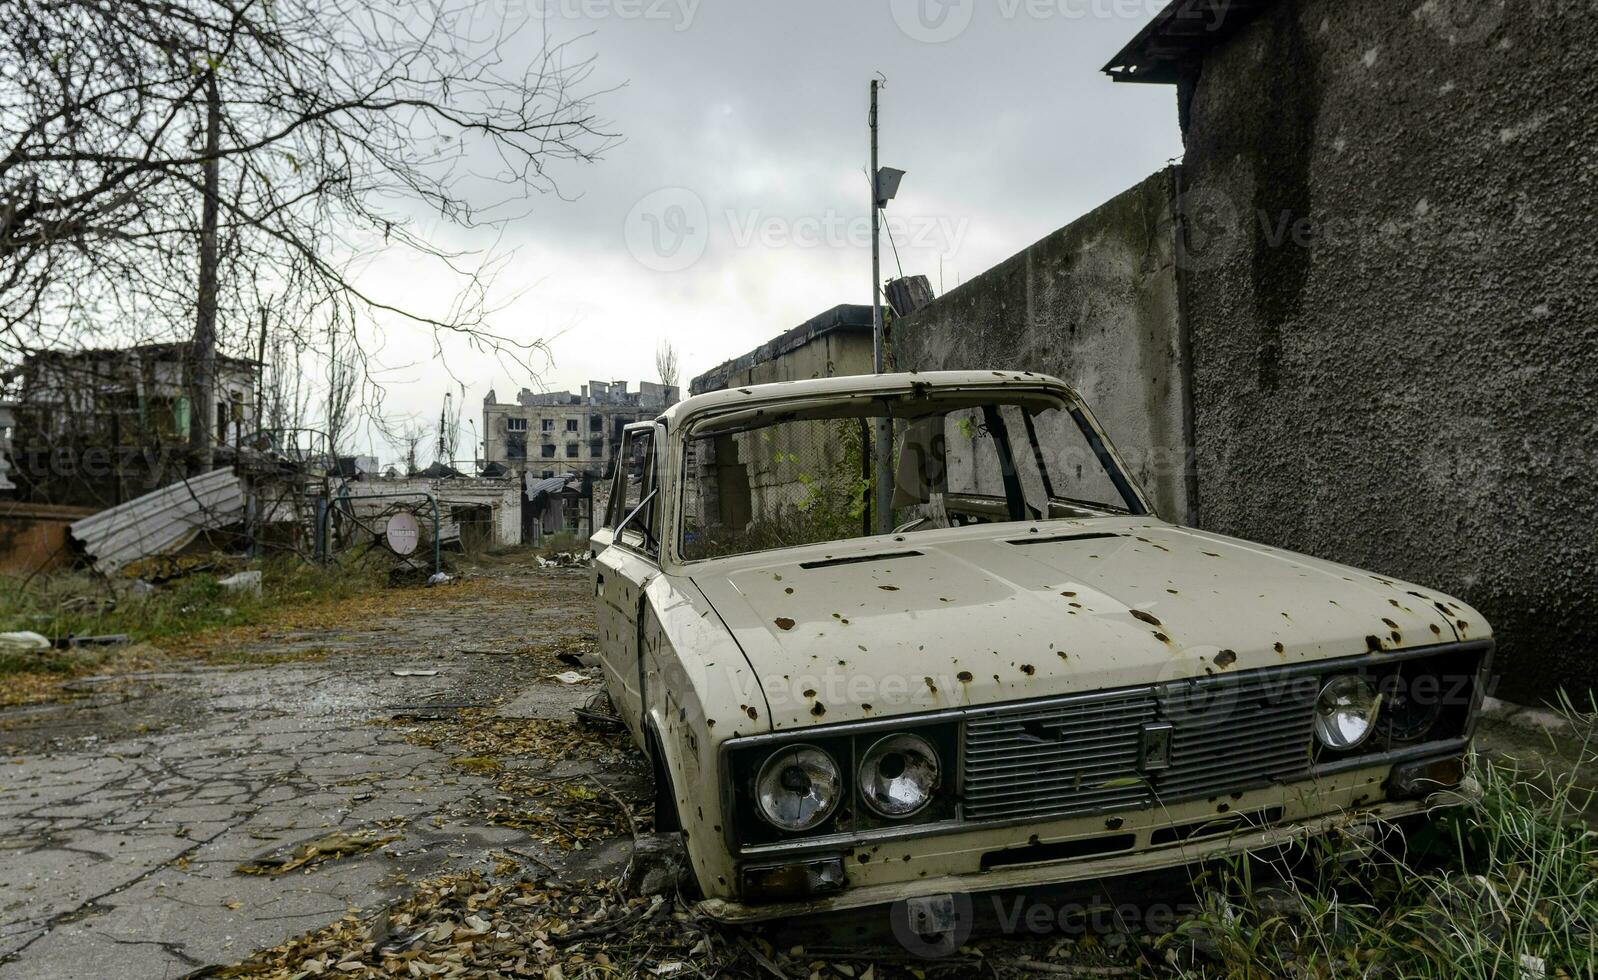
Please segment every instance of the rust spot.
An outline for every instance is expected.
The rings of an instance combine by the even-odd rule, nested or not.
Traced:
[[[785,588],[785,593],[790,595],[794,594],[794,588],[790,587]]]
[[[707,719],[707,728],[714,728],[716,724],[715,719]]]
[[[1156,631],[1152,634],[1161,642],[1167,644],[1171,642],[1168,636],[1161,632]]]
[[[1117,830],[1124,826],[1124,822],[1123,818],[1117,817],[1110,817],[1105,820],[1105,827],[1109,830]]]
[[[754,706],[746,706],[745,711],[748,716],[751,720],[758,720],[758,713]]]
[[[1442,632],[1439,626],[1438,627],[1435,623],[1430,625],[1431,631],[1436,635],[1440,636]]]
[[[872,705],[868,703],[864,703],[860,706],[864,712],[870,712],[872,709]]]
[[[779,617],[773,621],[777,627],[785,631],[789,631],[793,629],[796,624],[794,620],[784,617]]]
[[[1028,676],[1033,676],[1036,674],[1036,670],[1035,666],[1028,664],[1022,664],[1019,669],[1022,673]]]
[[[783,580],[783,576],[780,574],[773,574],[774,581],[779,581],[779,582]]]
[[[809,689],[804,692],[804,697],[808,699],[812,699],[816,697],[817,693],[814,689]]]
[[[1060,593],[1061,597],[1074,598],[1077,596],[1077,593],[1073,591],[1065,591]]]
[[[930,692],[937,693],[938,689],[931,677],[924,677],[924,681]]]
[[[1175,589],[1166,589],[1167,592],[1172,595],[1180,595],[1179,591]]]
[[[1383,623],[1393,630],[1397,630],[1400,628],[1398,624],[1392,620],[1387,618],[1383,618]]]
[[[1134,618],[1153,626],[1159,627],[1163,625],[1161,621],[1151,614],[1142,610],[1134,609],[1129,612]]]
[[[1208,557],[1217,558],[1222,557],[1218,554],[1205,551],[1200,553]]]
[[[956,678],[962,683],[970,683],[974,678],[973,674],[967,671],[960,671]]]
[[[822,717],[826,712],[825,706],[822,703],[818,702],[811,707],[811,714],[815,717]]]
[[[1381,639],[1373,634],[1366,637],[1367,648],[1372,652],[1382,652],[1383,648]]]
[[[1401,645],[1402,641],[1401,633],[1397,630],[1393,630],[1390,635],[1395,645]]]
[[[1214,658],[1214,664],[1222,669],[1226,669],[1236,663],[1237,659],[1237,655],[1234,650],[1221,650]]]
[[[1461,619],[1456,621],[1456,625],[1461,634],[1467,633],[1469,627],[1467,622]]]
[[[1080,609],[1084,608],[1082,604],[1075,602],[1070,603],[1070,605],[1073,609]]]
[[[877,587],[881,590],[891,592],[895,591],[899,591],[899,587],[888,585],[882,585]]]
[[[1284,644],[1280,642],[1276,642],[1274,645],[1274,649],[1276,653],[1281,654],[1285,654],[1285,648]]]
[[[1068,655],[1066,651],[1061,650],[1056,653],[1062,660],[1069,660]]]

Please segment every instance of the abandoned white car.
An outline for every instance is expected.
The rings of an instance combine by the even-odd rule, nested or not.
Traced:
[[[1337,826],[1415,815],[1470,790],[1465,760],[1492,650],[1491,630],[1477,612],[1449,596],[1367,572],[1161,521],[1084,403],[1060,380],[1010,371],[841,377],[729,390],[687,399],[651,422],[629,426],[603,529],[593,539],[604,678],[615,708],[656,767],[659,826],[680,825],[707,915],[740,922],[1077,880],[1172,866],[1285,842]],[[892,533],[877,533],[871,446],[880,419],[892,433]]]

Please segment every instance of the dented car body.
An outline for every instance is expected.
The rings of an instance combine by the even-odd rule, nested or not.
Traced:
[[[618,712],[657,768],[657,823],[681,826],[707,915],[742,921],[1137,872],[1280,844],[1336,826],[1417,815],[1466,791],[1465,761],[1492,649],[1491,630],[1477,612],[1447,595],[1356,569],[1161,521],[1084,404],[1062,381],[1010,371],[835,378],[731,390],[695,397],[628,431],[608,513],[592,544],[606,686]],[[880,418],[894,431],[893,534],[873,531],[870,443]]]

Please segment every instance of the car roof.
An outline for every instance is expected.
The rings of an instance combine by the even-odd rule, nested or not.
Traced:
[[[739,386],[693,396],[670,407],[659,417],[672,428],[690,418],[729,409],[801,398],[868,393],[896,394],[909,391],[919,385],[947,388],[1053,388],[1074,399],[1077,395],[1070,386],[1056,378],[1036,372],[994,371],[950,371],[838,376],[758,385]]]

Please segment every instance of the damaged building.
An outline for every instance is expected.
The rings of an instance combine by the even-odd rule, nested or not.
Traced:
[[[28,356],[5,380],[14,398],[10,477],[19,500],[43,504],[104,508],[114,506],[186,477],[192,470],[190,431],[193,411],[188,343],[163,343],[126,348],[39,352]],[[256,361],[218,355],[215,416],[216,461],[221,465],[233,461],[242,442],[254,429],[261,372]]]
[[[485,398],[483,409],[483,445],[485,470],[500,474],[527,474],[541,480],[572,474],[603,478],[609,476],[625,425],[653,417],[680,399],[680,390],[676,387],[641,381],[638,391],[629,391],[628,381],[592,381],[575,394],[568,392],[539,393],[523,389],[514,403],[500,403],[492,390]]]

